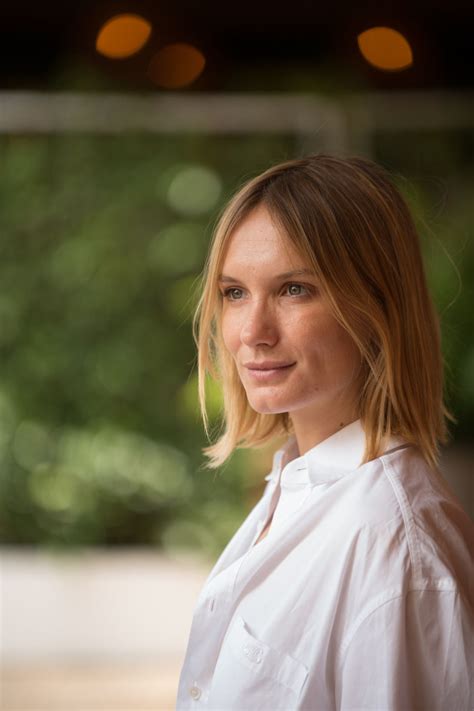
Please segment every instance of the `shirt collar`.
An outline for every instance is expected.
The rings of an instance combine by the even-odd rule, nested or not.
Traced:
[[[299,487],[303,485],[315,485],[335,481],[358,468],[361,464],[365,448],[365,433],[359,418],[336,432],[309,450],[304,454],[300,456],[295,435],[291,435],[283,447],[274,453],[272,471],[265,478],[285,488]],[[403,439],[392,435],[388,439],[385,452],[405,443]]]

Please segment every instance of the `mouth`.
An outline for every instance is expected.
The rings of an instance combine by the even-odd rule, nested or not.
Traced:
[[[282,366],[277,368],[267,369],[254,369],[248,368],[249,375],[258,381],[265,381],[276,378],[283,377],[297,364],[295,363],[286,366]]]

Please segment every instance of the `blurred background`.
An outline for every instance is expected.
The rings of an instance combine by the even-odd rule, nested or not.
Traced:
[[[0,554],[1,709],[108,711],[172,709],[195,601],[213,563],[262,493],[279,441],[258,451],[237,450],[228,465],[215,473],[204,469],[201,448],[208,444],[198,412],[196,355],[191,326],[197,284],[218,212],[238,186],[274,163],[316,151],[366,155],[388,168],[412,209],[419,228],[429,283],[441,318],[448,403],[458,419],[441,460],[442,472],[468,513],[474,518],[474,241],[474,107],[472,42],[473,4],[465,2],[367,2],[360,9],[347,2],[332,3],[202,2],[7,2],[0,9]],[[211,425],[219,423],[220,392],[209,382]]]

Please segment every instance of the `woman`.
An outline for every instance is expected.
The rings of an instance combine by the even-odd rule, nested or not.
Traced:
[[[199,395],[206,431],[205,371],[221,382],[224,398],[224,429],[218,441],[204,450],[213,469],[223,464],[237,447],[259,447],[281,435],[288,435],[285,446],[276,452],[263,496],[231,539],[212,570],[197,601],[178,689],[177,709],[259,710],[328,709],[425,710],[462,711],[474,708],[472,672],[474,628],[474,526],[438,470],[439,445],[449,441],[446,419],[456,421],[443,402],[443,368],[439,322],[426,283],[417,232],[408,207],[385,170],[367,159],[319,154],[280,163],[243,185],[220,216],[204,271],[203,288],[193,325],[199,356]]]

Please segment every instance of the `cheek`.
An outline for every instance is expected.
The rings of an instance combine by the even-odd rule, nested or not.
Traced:
[[[310,359],[316,359],[325,361],[328,368],[334,369],[347,366],[351,367],[356,360],[357,362],[359,357],[357,347],[350,336],[335,319],[329,317],[326,319],[319,319],[317,327],[305,332],[302,332],[300,342],[307,345],[307,351],[310,355]]]
[[[337,327],[334,331],[333,340],[332,356],[335,366],[344,371],[349,371],[353,373],[354,369],[358,367],[360,359],[360,355],[358,349],[351,336],[337,323]]]
[[[236,352],[238,348],[239,340],[239,330],[235,322],[224,318],[221,323],[221,333],[224,344],[227,350],[232,353]]]

